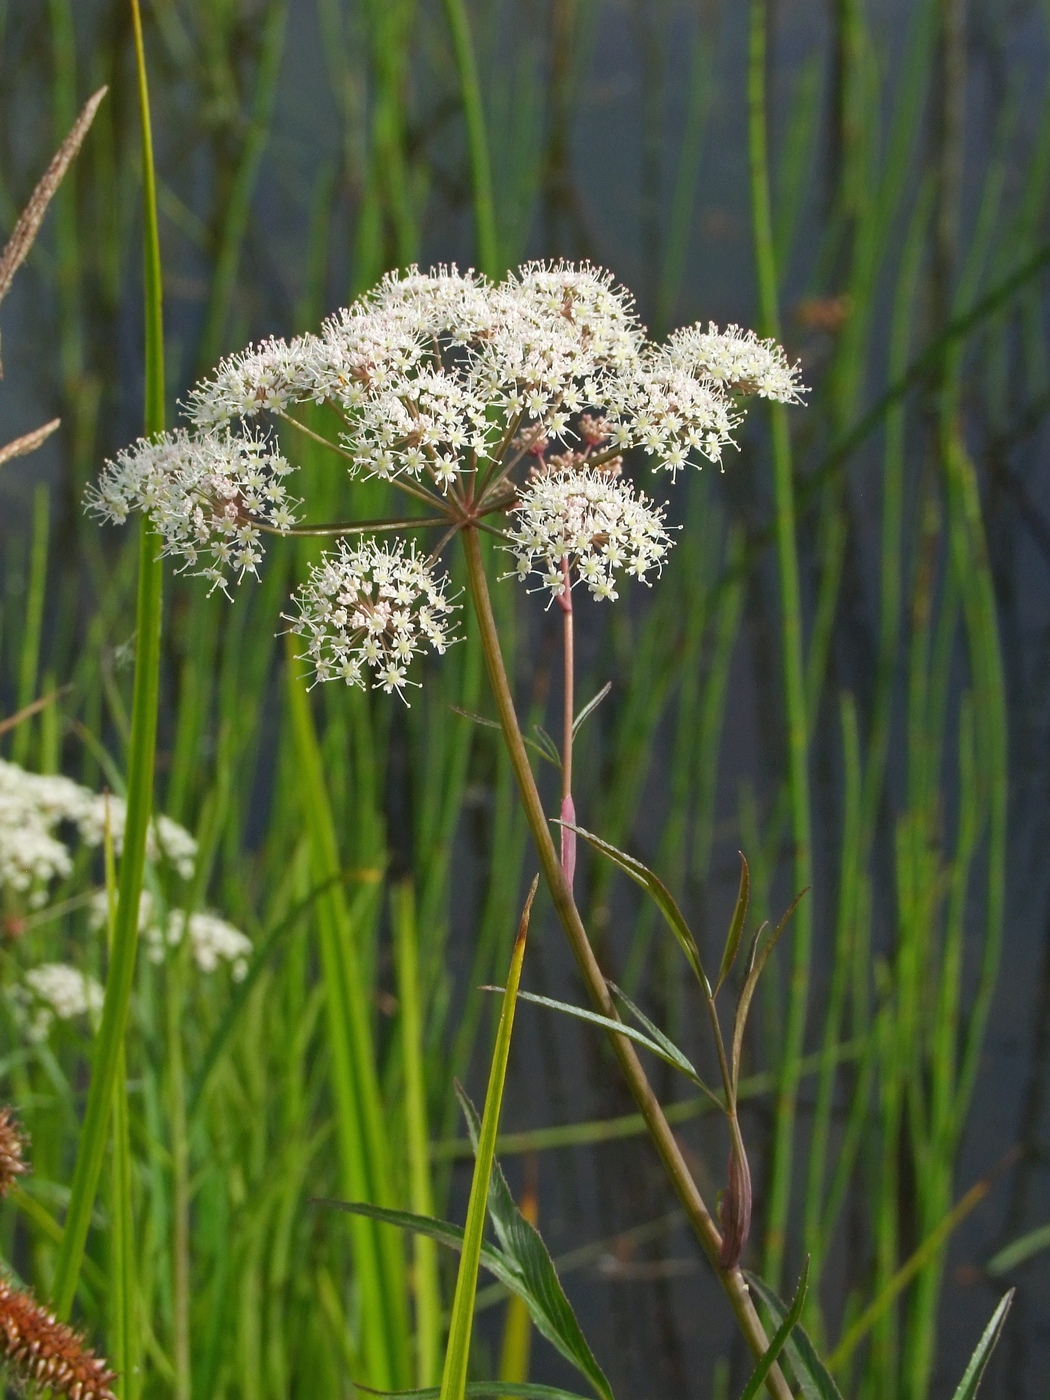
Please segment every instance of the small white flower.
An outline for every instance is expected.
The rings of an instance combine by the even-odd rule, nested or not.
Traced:
[[[784,350],[771,339],[764,340],[732,324],[722,333],[712,321],[705,332],[699,323],[675,331],[669,339],[666,353],[672,363],[693,375],[708,378],[726,386],[730,392],[744,396],[754,395],[784,403],[798,403],[806,389],[799,380],[799,365],[789,366]]]
[[[449,643],[447,624],[440,620],[453,610],[443,591],[443,581],[435,577],[427,560],[400,543],[388,548],[371,541],[355,547],[341,540],[338,554],[326,555],[294,597],[300,612],[289,619],[292,631],[306,639],[305,657],[313,664],[318,680],[338,678],[364,689],[369,672],[374,686],[403,695],[408,683],[404,662],[416,652],[429,648],[440,655]]]
[[[63,963],[44,963],[26,972],[21,984],[14,989],[15,1000],[28,1015],[28,1027],[31,1038],[39,1040],[45,1039],[55,1020],[68,1021],[84,1016],[89,1018],[93,1030],[97,1029],[104,1001],[104,989],[95,979],[73,967]]]
[[[0,893],[9,892],[36,908],[46,903],[51,881],[68,877],[73,868],[68,843],[75,836],[90,848],[102,845],[108,817],[116,854],[123,850],[127,811],[124,800],[113,795],[99,794],[63,776],[35,774],[4,760],[0,760]],[[197,849],[195,839],[182,827],[163,815],[152,820],[147,838],[147,854],[154,862],[163,856],[184,880],[192,877]]]
[[[238,436],[226,429],[193,436],[182,430],[139,441],[106,464],[97,485],[88,492],[88,508],[112,522],[121,524],[134,509],[147,513],[164,542],[163,554],[182,555],[186,568],[193,568],[225,590],[227,568],[242,578],[245,572],[255,573],[261,558],[258,524],[263,523],[283,533],[295,522],[283,478],[293,469],[264,437]]]
[[[662,508],[654,507],[642,493],[636,495],[629,481],[613,479],[599,471],[583,469],[554,472],[531,481],[515,507],[516,527],[508,532],[519,578],[535,570],[553,599],[572,586],[571,575],[574,570],[596,600],[617,598],[613,583],[615,572],[624,566],[643,581],[651,569],[659,572],[671,540],[664,526]],[[564,562],[568,559],[570,579],[565,577]]]

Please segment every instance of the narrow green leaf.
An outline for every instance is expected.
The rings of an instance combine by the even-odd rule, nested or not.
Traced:
[[[1000,1337],[1007,1314],[1012,1304],[1015,1290],[1011,1288],[1001,1299],[984,1331],[952,1400],[972,1400],[976,1394],[989,1359]]]
[[[734,1086],[738,1083],[744,1031],[750,1006],[758,981],[767,962],[799,903],[807,891],[803,890],[794,899],[773,931],[760,947],[759,943],[762,927],[756,933],[749,959],[749,969],[737,1008],[734,1026],[731,1065],[731,1075]]]
[[[76,1290],[105,1152],[114,1093],[120,1071],[138,941],[138,916],[152,803],[158,701],[163,571],[159,558],[160,542],[145,519],[140,529],[135,661],[128,766],[127,814],[119,879],[119,898],[100,1026],[95,1041],[90,1087],[80,1134],[67,1214],[52,1287],[53,1308],[60,1318],[68,1318]],[[138,3],[132,0],[140,110],[143,168],[145,323],[145,388],[144,425],[147,435],[164,429],[164,378],[161,270],[147,79]]]
[[[463,1400],[466,1389],[478,1269],[480,1263],[497,1134],[529,919],[539,880],[538,875],[533,881],[521,918],[513,951],[491,1065],[476,1160],[467,1212],[467,1218],[452,1310],[440,1392],[441,1400]]]
[[[519,999],[562,1012],[584,1022],[621,1035],[641,1045],[684,1074],[700,1088],[709,1093],[692,1065],[681,1052],[663,1037],[667,1047],[655,1039],[624,1022],[607,1017],[587,1009],[536,994],[520,991]],[[719,1106],[723,1106],[720,1100],[714,1096]]]
[[[534,732],[537,736],[537,743],[525,738],[525,743],[541,754],[560,772],[562,765],[561,755],[553,738],[540,724],[533,725]]]
[[[573,722],[572,732],[574,737],[584,723],[610,693],[612,688],[612,681],[606,683],[596,695],[579,711]]]
[[[785,1340],[784,1349],[805,1400],[844,1400],[829,1371],[818,1355],[806,1331],[797,1322]],[[779,1328],[788,1313],[787,1305],[756,1275],[745,1271],[745,1277],[752,1292],[758,1296]]]
[[[518,1276],[519,1284],[515,1291],[524,1301],[537,1328],[590,1383],[601,1400],[612,1400],[612,1392],[608,1381],[592,1352],[563,1289],[552,1260],[538,1231],[518,1209],[498,1161],[494,1157],[488,1200],[488,1210],[505,1257]],[[461,1087],[457,1085],[457,1092],[476,1153],[480,1144],[480,1130],[476,1110]]]
[[[418,1214],[433,1215],[433,1190],[426,1099],[423,1011],[420,1002],[420,979],[418,961],[418,931],[412,882],[406,880],[395,886],[392,899],[403,1072],[410,1204]],[[439,1381],[441,1364],[442,1316],[438,1256],[433,1240],[417,1235],[413,1253],[414,1270],[416,1379],[423,1387]]]
[[[749,900],[749,869],[745,856],[740,852],[741,867],[740,882],[737,899],[726,942],[713,994],[716,995],[732,968],[736,958],[742,936]]]
[[[561,760],[551,736],[542,730],[547,745],[543,745],[523,735],[523,742],[541,757],[561,770]],[[501,731],[501,725],[496,721],[456,705],[450,705],[449,709],[454,713],[482,727]]]
[[[1046,1224],[1017,1238],[997,1252],[986,1264],[986,1272],[995,1277],[1006,1273],[1036,1254],[1050,1247],[1050,1224]]]
[[[672,1059],[671,1063],[693,1067],[679,1047],[633,1002],[621,988],[609,980],[608,985],[614,996],[641,1025],[659,1047],[663,1048]],[[724,1099],[715,1091],[705,1084],[696,1076],[694,1081],[720,1110],[725,1111],[726,1105]]]
[[[556,1387],[535,1383],[492,1381],[467,1382],[463,1393],[472,1400],[480,1400],[484,1397],[508,1396],[515,1400],[584,1400],[580,1396]],[[379,1391],[355,1382],[355,1388],[369,1394],[394,1397],[398,1400],[438,1400],[441,1391],[436,1387],[397,1391]]]
[[[320,882],[265,934],[254,950],[244,977],[235,985],[225,1010],[211,1037],[191,1086],[188,1098],[188,1115],[191,1119],[199,1108],[202,1093],[247,1002],[251,991],[282,941],[320,898],[337,882],[366,878],[358,872],[340,872]],[[352,920],[356,911],[351,909]],[[369,878],[376,878],[369,871]]]
[[[669,926],[706,993],[711,994],[710,985],[702,967],[699,951],[690,929],[670,892],[660,879],[642,863],[588,831],[574,824],[558,822],[584,839],[650,894]]]
[[[789,1309],[780,1322],[770,1344],[755,1368],[741,1396],[741,1400],[755,1400],[764,1384],[769,1373],[788,1340],[801,1315],[808,1286],[809,1258],[807,1255],[795,1296]]]
[[[340,880],[333,878],[341,873],[340,853],[318,737],[300,662],[289,644],[287,684],[292,735],[299,771],[297,779],[314,880],[329,887],[315,901],[340,1153],[342,1187],[350,1198],[384,1206],[390,1200],[392,1177],[369,1000],[360,966],[361,919],[348,907]],[[359,1220],[353,1231],[356,1274],[360,1291],[362,1351],[369,1381],[392,1387],[410,1378],[405,1259],[401,1241]]]

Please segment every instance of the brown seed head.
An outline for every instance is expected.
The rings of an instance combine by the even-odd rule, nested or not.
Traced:
[[[28,1293],[14,1288],[5,1280],[0,1279],[0,1354],[22,1382],[42,1384],[68,1400],[116,1400],[111,1386],[116,1377],[103,1359],[87,1348],[79,1334],[49,1313]]]
[[[26,1144],[25,1137],[10,1108],[3,1106],[0,1110],[0,1197],[6,1196],[17,1181],[17,1177],[29,1171],[23,1155]]]

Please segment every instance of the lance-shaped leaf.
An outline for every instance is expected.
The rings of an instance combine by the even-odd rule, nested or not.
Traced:
[[[954,1396],[954,1400],[972,1400],[976,1394],[989,1359],[999,1339],[1009,1310],[1013,1300],[1015,1289],[1010,1289],[1001,1299],[990,1320],[967,1367],[966,1371]]]
[[[659,878],[641,862],[581,827],[568,823],[558,823],[569,827],[650,894],[669,926],[707,995],[711,995],[710,984],[703,969],[697,944],[687,923],[671,893]]]
[[[656,1035],[650,1035],[622,1021],[607,1017],[588,1009],[529,992],[519,991],[519,999],[559,1011],[581,1021],[623,1036],[642,1046],[683,1074],[713,1100],[719,1108],[724,1109],[724,1103],[699,1077],[693,1065],[681,1051],[646,1019],[642,1018]],[[640,1018],[641,1013],[632,1008]],[[490,988],[497,991],[501,988]]]
[[[740,851],[741,871],[738,894],[713,994],[717,994],[733,966],[742,937],[749,900],[749,869],[745,856]]]
[[[612,688],[612,681],[605,684],[601,689],[579,712],[574,719],[572,729],[573,738],[575,737],[581,727],[586,720],[597,708],[608,695]]]
[[[807,1333],[797,1321],[785,1338],[784,1349],[805,1400],[843,1400],[841,1393],[827,1368],[821,1360]],[[745,1271],[745,1277],[751,1291],[761,1299],[779,1330],[789,1310],[775,1292],[756,1275]]]
[[[664,1049],[671,1058],[669,1062],[689,1064],[692,1071],[691,1078],[720,1110],[726,1111],[726,1102],[720,1095],[701,1080],[682,1051],[627,995],[619,986],[607,979],[607,984],[617,1001],[635,1018],[656,1044]]]
[[[731,1077],[735,1092],[739,1079],[739,1071],[744,1031],[751,1002],[760,976],[777,943],[787,926],[797,906],[807,891],[803,890],[794,899],[769,937],[759,946],[765,925],[760,926],[754,937],[748,961],[748,971],[738,1004],[734,1025],[731,1064]]]
[[[780,1353],[784,1348],[801,1315],[808,1286],[809,1257],[807,1255],[796,1293],[790,1308],[783,1317],[766,1351],[760,1359],[741,1396],[741,1400],[755,1400]]]
[[[517,1207],[498,1161],[493,1159],[488,1201],[489,1214],[505,1258],[517,1275],[521,1285],[514,1290],[525,1302],[537,1328],[588,1381],[601,1400],[613,1400],[610,1385],[587,1343],[540,1234]],[[456,1089],[475,1152],[479,1151],[481,1132],[476,1109],[458,1083]]]

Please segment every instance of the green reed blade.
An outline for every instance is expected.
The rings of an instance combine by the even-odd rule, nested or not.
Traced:
[[[788,780],[794,860],[793,879],[796,890],[812,886],[812,847],[808,763],[808,739],[800,589],[791,444],[786,408],[773,404],[771,418],[777,542],[781,596],[781,630],[788,739]],[[777,1291],[783,1264],[790,1199],[791,1171],[798,1082],[794,1067],[800,1057],[805,1033],[813,923],[812,901],[805,901],[796,923],[793,939],[784,1048],[784,1070],[778,1098],[767,1215],[765,1277],[772,1288]],[[778,288],[770,205],[766,98],[767,0],[751,0],[748,93],[752,212],[762,334],[779,338]]]
[[[808,1289],[809,1259],[807,1255],[792,1303],[781,1320],[766,1352],[753,1371],[741,1396],[741,1400],[756,1400],[768,1374],[780,1353],[784,1348],[801,1316]]]
[[[496,277],[502,272],[496,227],[488,137],[483,101],[468,13],[465,0],[445,0],[445,8],[451,34],[460,83],[460,93],[466,124],[473,194],[478,269],[490,276]]]
[[[28,709],[35,697],[39,667],[48,563],[49,517],[49,491],[46,484],[39,484],[34,491],[32,540],[30,557],[29,584],[26,598],[16,708],[20,712]],[[33,726],[27,722],[16,728],[12,750],[13,761],[24,766],[29,755]]]
[[[63,1318],[69,1314],[77,1284],[105,1150],[111,1106],[119,1068],[133,980],[138,936],[138,917],[152,800],[158,700],[163,569],[159,559],[159,541],[144,519],[140,532],[136,651],[128,766],[128,808],[119,878],[119,898],[100,1029],[96,1039],[91,1078],[62,1243],[56,1267],[52,1296],[56,1313]],[[145,324],[145,431],[151,434],[163,430],[165,399],[162,282],[146,69],[138,1],[131,0],[135,38],[143,157]]]
[[[440,1390],[441,1400],[463,1400],[466,1390],[478,1272],[488,1209],[489,1194],[494,1165],[496,1141],[520,979],[532,904],[539,882],[538,874],[534,879],[523,911],[513,951],[491,1065],[472,1181]]]
[[[421,1015],[418,955],[418,937],[412,888],[406,880],[394,888],[392,901],[404,1083],[410,1209],[416,1214],[433,1216],[434,1207],[426,1097],[423,1024]],[[437,1253],[433,1240],[417,1235],[413,1244],[413,1281],[416,1307],[415,1320],[416,1376],[421,1387],[440,1381],[441,1359],[441,1300]]]
[[[249,222],[252,201],[262,159],[269,136],[269,128],[282,56],[289,0],[270,0],[261,23],[260,53],[246,135],[229,196],[224,208],[221,239],[198,354],[198,361],[202,369],[211,367],[222,351],[243,245]]]
[[[358,942],[361,921],[352,921],[339,883],[334,881],[316,903],[344,1188],[352,1199],[384,1206],[391,1196],[390,1164],[366,988],[361,972]],[[354,1223],[355,1262],[362,1305],[361,1345],[368,1367],[369,1383],[389,1387],[405,1383],[409,1373],[404,1261],[400,1241],[390,1233],[383,1234],[363,1218]],[[288,648],[288,697],[298,764],[298,787],[310,845],[314,879],[329,882],[340,872],[340,857],[331,806],[325,784],[322,756],[313,722],[305,680],[290,644]]]
[[[117,1372],[117,1393],[120,1400],[136,1400],[142,1386],[137,1319],[139,1300],[137,1288],[132,1174],[125,1046],[121,1043],[112,1106],[112,1157],[109,1185],[110,1236],[107,1265],[108,1353]],[[118,903],[117,877],[111,836],[107,829],[105,843],[105,873],[108,904],[107,921],[108,946],[112,950]]]

